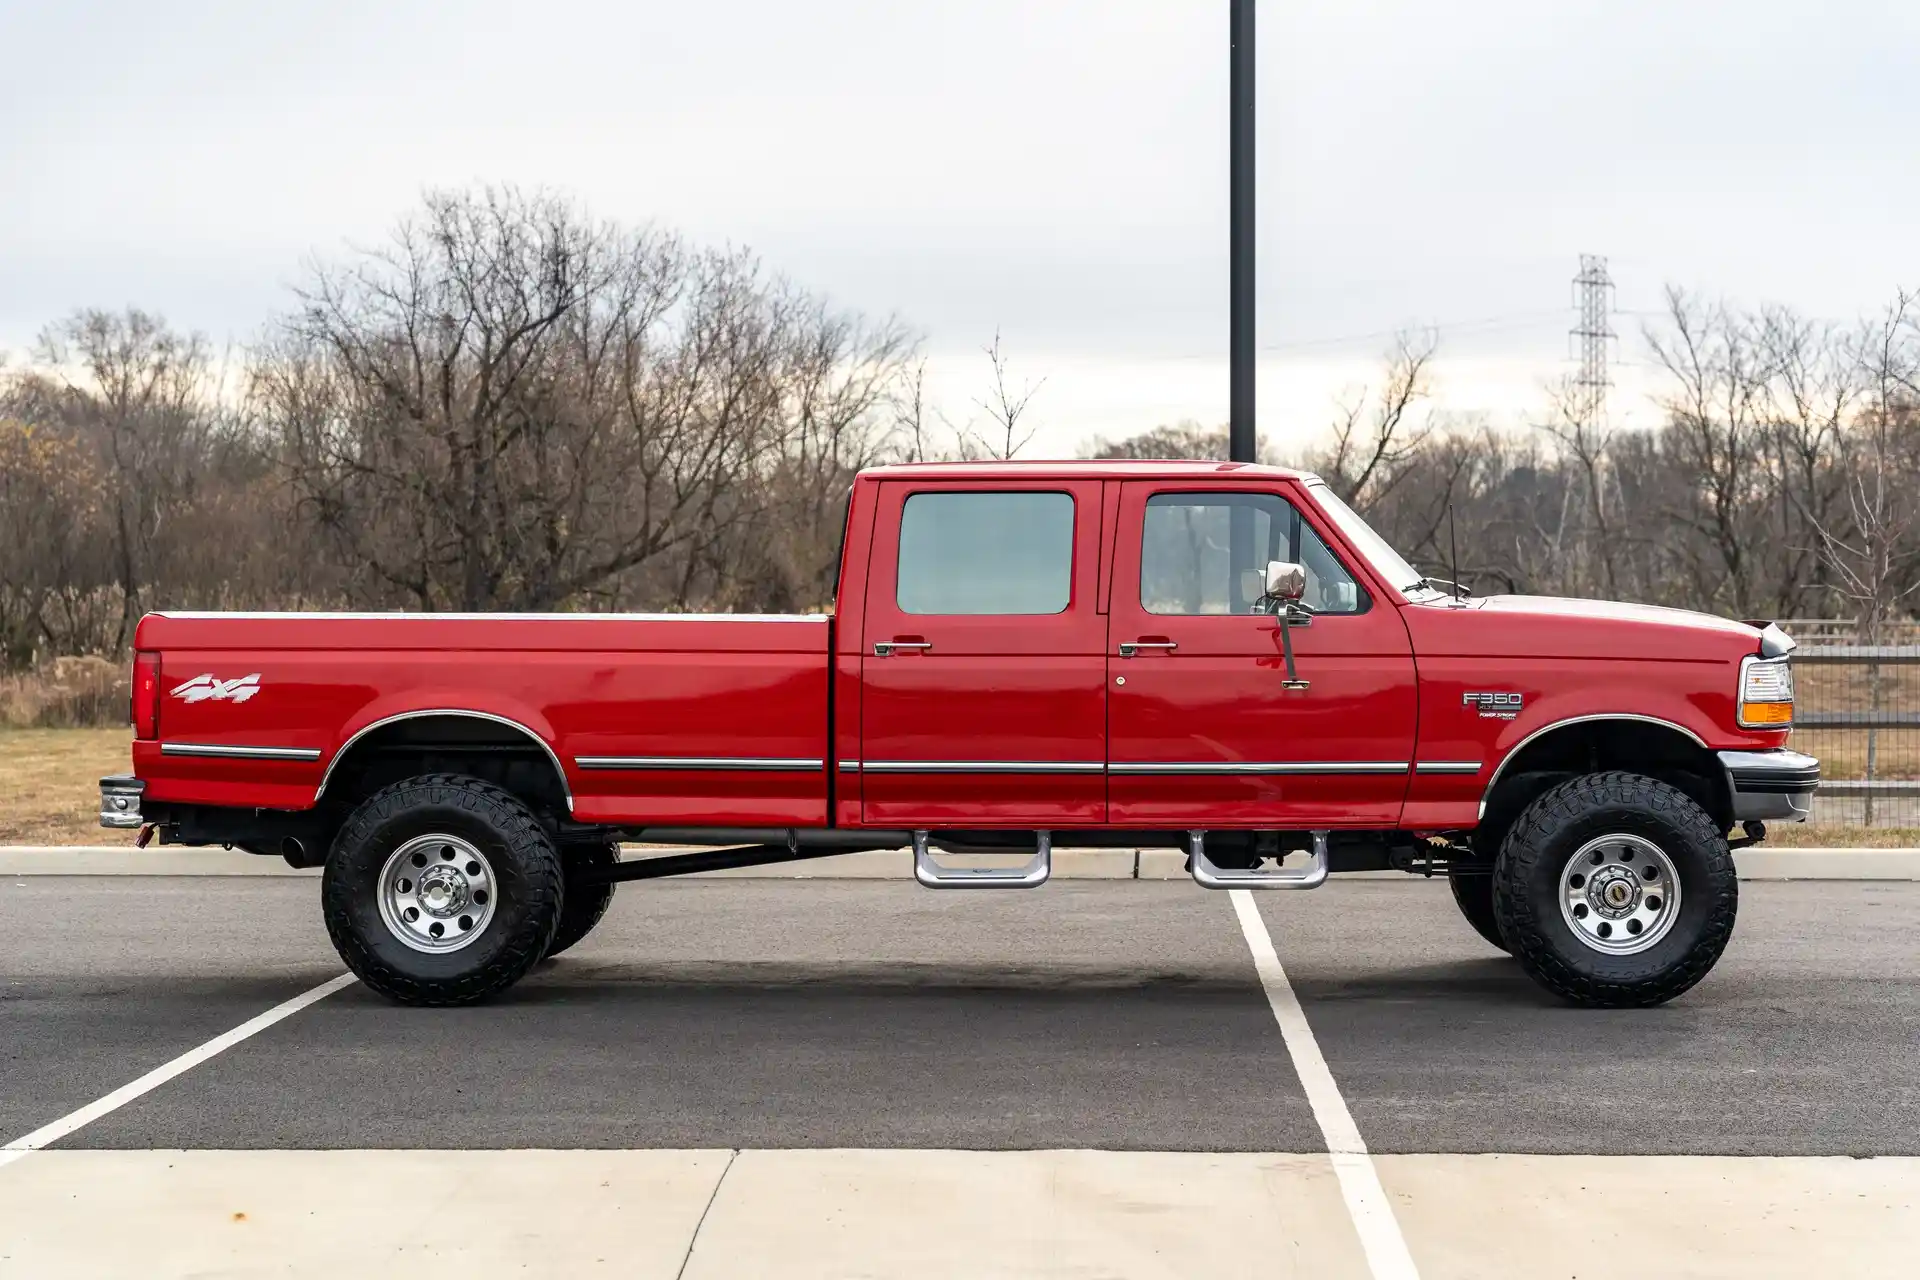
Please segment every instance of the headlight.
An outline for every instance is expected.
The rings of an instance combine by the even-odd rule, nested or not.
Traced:
[[[1794,692],[1791,667],[1788,657],[1764,658],[1749,655],[1741,663],[1737,721],[1742,728],[1777,729],[1790,727],[1793,717]]]

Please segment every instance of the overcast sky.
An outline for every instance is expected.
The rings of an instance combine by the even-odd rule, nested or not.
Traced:
[[[1001,327],[1019,378],[1048,379],[1033,403],[1042,453],[1180,418],[1225,418],[1227,0],[522,0],[169,3],[165,0],[0,1],[0,347],[22,347],[44,323],[79,305],[143,305],[221,341],[246,341],[286,299],[304,260],[379,239],[427,186],[501,180],[573,193],[602,216],[670,225],[696,240],[752,245],[771,266],[847,305],[904,317],[924,332],[950,412],[962,417],[987,368],[979,349]],[[1920,281],[1920,5],[1910,0],[1263,0],[1259,10],[1262,431],[1289,445],[1323,429],[1333,398],[1363,378],[1396,326],[1441,323],[1445,405],[1523,422],[1542,382],[1565,369],[1571,281],[1581,252],[1608,254],[1618,286],[1620,357],[1641,356],[1635,330],[1666,282],[1845,319]],[[1627,364],[1615,406],[1634,421],[1645,372]]]

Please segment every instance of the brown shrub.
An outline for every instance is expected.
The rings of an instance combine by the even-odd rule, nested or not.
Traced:
[[[112,727],[127,723],[130,700],[130,673],[126,666],[98,656],[58,657],[29,672],[0,678],[0,726],[15,728]]]

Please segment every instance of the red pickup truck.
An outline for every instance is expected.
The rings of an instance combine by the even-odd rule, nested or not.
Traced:
[[[1729,847],[1762,838],[1765,820],[1805,818],[1819,763],[1785,748],[1792,716],[1791,641],[1774,626],[1626,604],[1512,596],[1473,598],[1421,576],[1314,475],[1243,464],[1071,462],[895,466],[864,472],[853,486],[832,616],[484,615],[153,613],[136,632],[133,774],[102,780],[102,822],[175,844],[225,844],[323,870],[323,916],[345,962],[371,987],[399,1001],[434,1005],[486,998],[586,935],[622,881],[911,845],[917,881],[932,888],[1036,887],[1049,876],[1052,845],[1181,848],[1205,888],[1311,889],[1333,872],[1393,869],[1445,877],[1467,922],[1556,994],[1587,1005],[1654,1005],[1685,991],[1714,965],[1732,930],[1738,893]],[[1013,864],[956,867],[941,854],[1003,853]],[[693,851],[622,859],[622,840]]]

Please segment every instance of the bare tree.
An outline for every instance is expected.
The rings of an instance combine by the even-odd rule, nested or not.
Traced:
[[[1009,358],[1004,350],[1000,331],[996,329],[991,345],[983,349],[990,362],[993,379],[986,397],[974,402],[986,415],[989,424],[977,433],[969,423],[958,431],[964,455],[973,458],[1011,459],[1031,441],[1035,430],[1022,424],[1032,399],[1047,381],[1044,377],[1038,383],[1024,383],[1016,393],[1009,384]]]
[[[867,326],[766,275],[747,253],[692,252],[674,236],[598,223],[561,199],[491,189],[429,195],[422,219],[402,225],[391,245],[342,267],[319,268],[256,370],[254,405],[277,437],[303,511],[363,573],[348,589],[365,600],[396,598],[421,609],[547,609],[572,601],[639,596],[686,606],[700,592],[729,536],[783,502],[763,482],[775,472],[818,486],[870,455],[870,417],[912,346],[898,325]]]
[[[898,462],[920,462],[934,460],[937,454],[928,421],[929,409],[926,390],[927,359],[921,354],[908,365],[896,383],[887,401],[888,424],[886,446],[889,456]]]
[[[1417,454],[1427,435],[1426,427],[1411,420],[1414,409],[1432,395],[1431,366],[1438,349],[1438,335],[1430,330],[1401,333],[1386,358],[1385,376],[1377,394],[1365,391],[1351,397],[1343,406],[1332,428],[1332,447],[1318,463],[1320,473],[1352,507],[1364,514],[1387,495],[1405,472],[1402,465]]]
[[[98,536],[100,475],[94,460],[80,442],[64,433],[0,417],[0,670],[21,669],[52,652],[73,652],[63,645],[74,638],[56,631],[52,624],[62,605],[90,595],[107,581],[109,569]]]
[[[1084,443],[1080,452],[1083,457],[1106,459],[1227,460],[1229,449],[1229,432],[1225,427],[1209,428],[1190,418],[1173,424],[1157,426],[1133,436],[1116,440],[1098,436]]]
[[[87,443],[96,455],[120,608],[113,644],[124,649],[141,614],[154,603],[152,583],[195,551],[173,528],[191,514],[204,487],[214,480],[205,467],[219,417],[213,396],[209,352],[203,338],[174,331],[159,317],[137,310],[116,313],[87,309],[43,332],[36,351],[38,365],[11,382],[6,396],[15,414],[43,424],[55,424]]]
[[[1564,485],[1559,517],[1550,530],[1543,530],[1555,557],[1565,563],[1581,594],[1596,593],[1617,598],[1621,587],[1617,568],[1619,533],[1610,502],[1609,427],[1595,412],[1595,396],[1568,377],[1548,389],[1550,417],[1542,428],[1559,446],[1576,483]]]
[[[1775,375],[1762,464],[1770,471],[1774,493],[1770,547],[1774,579],[1772,613],[1784,617],[1798,616],[1809,606],[1824,607],[1831,588],[1831,570],[1822,551],[1825,542],[1819,530],[1838,528],[1840,509],[1847,499],[1846,468],[1836,465],[1843,437],[1857,417],[1869,378],[1859,339],[1850,339],[1833,325],[1806,320],[1784,307],[1768,307],[1761,314],[1760,329]]]
[[[1647,327],[1647,344],[1676,387],[1659,402],[1668,417],[1671,451],[1693,482],[1693,491],[1662,514],[1701,537],[1700,551],[1691,564],[1696,597],[1716,607],[1750,617],[1760,609],[1752,557],[1761,539],[1754,537],[1759,512],[1769,505],[1762,472],[1754,465],[1770,410],[1769,389],[1778,371],[1778,358],[1759,338],[1752,323],[1723,304],[1704,305],[1677,287],[1668,289],[1665,328]]]
[[[1867,404],[1840,439],[1847,522],[1815,522],[1829,567],[1838,575],[1838,592],[1854,604],[1862,643],[1881,644],[1886,624],[1900,604],[1919,588],[1920,547],[1914,540],[1920,509],[1912,488],[1920,460],[1920,328],[1916,296],[1903,291],[1864,337],[1862,351],[1868,384]]]

